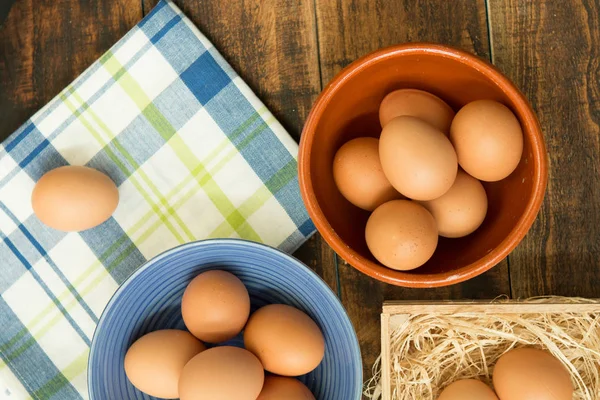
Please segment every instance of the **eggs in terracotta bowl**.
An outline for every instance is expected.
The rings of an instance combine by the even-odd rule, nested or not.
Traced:
[[[379,280],[400,286],[425,287],[445,286],[477,276],[496,265],[518,245],[533,223],[542,204],[547,180],[546,152],[542,134],[534,112],[518,89],[493,66],[471,54],[445,46],[416,43],[382,49],[357,60],[338,74],[315,102],[303,129],[299,157],[299,180],[303,200],[319,232],[340,256],[355,268]]]

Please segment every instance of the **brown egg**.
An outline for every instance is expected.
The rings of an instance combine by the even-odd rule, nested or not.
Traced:
[[[456,154],[451,143],[443,133],[422,120],[408,116],[400,116],[389,122],[383,129],[380,140],[379,147],[380,160],[384,173],[395,189],[408,198],[425,201],[438,198],[450,189],[456,177],[458,167]]]
[[[255,400],[261,391],[264,383],[264,370],[256,356],[244,349],[228,346],[222,346],[209,349],[199,354],[185,365],[179,383],[180,400]]]
[[[484,383],[478,380],[472,379],[463,379],[455,382],[446,387],[438,398],[438,400],[499,400],[492,389]]]
[[[438,235],[436,223],[432,215],[422,206],[412,201],[406,200],[394,200],[380,206],[373,212],[367,222],[365,236],[368,248],[377,260],[387,267],[397,270],[412,270],[422,265],[430,259],[436,249],[438,241]]]
[[[118,204],[119,196],[117,187],[109,177],[94,169],[81,166],[63,166],[50,171],[41,177],[33,189],[31,201],[33,210],[38,218],[49,227],[62,231],[80,231],[92,228],[104,222],[111,217]]]
[[[275,374],[286,376],[297,376],[305,374],[315,369],[320,363],[324,357],[325,345],[323,334],[315,322],[303,312],[291,306],[280,304],[271,304],[263,307],[256,311],[250,318],[244,332],[244,343],[246,348],[258,357],[266,370]]]
[[[192,280],[184,292],[182,300],[182,315],[185,325],[192,334],[203,341],[211,343],[218,343],[231,339],[240,333],[247,321],[250,311],[250,300],[248,292],[243,283],[234,275],[226,271],[214,270],[200,274]]]
[[[383,173],[379,157],[379,139],[364,137],[351,140],[343,145],[336,153],[333,164],[333,174],[335,182],[339,190],[346,199],[356,206],[370,212],[380,205],[390,200],[404,198],[392,186]]]
[[[379,108],[379,115],[381,126],[385,127],[389,121],[396,117],[405,115],[416,117],[428,123],[445,134],[448,134],[452,120],[455,114],[451,107],[440,98],[428,92],[415,89],[401,89],[392,92],[385,96]]]
[[[523,135],[521,127],[517,118],[507,107],[495,101],[489,100],[478,100],[465,105],[457,114],[451,125],[450,138],[455,148],[460,166],[468,173],[479,180],[492,182],[504,179],[514,171],[519,163],[523,152]]]
[[[296,379],[288,377],[271,376],[266,376],[263,388],[259,396],[256,400],[315,400],[315,397],[305,385]]]
[[[453,185],[445,194],[438,198],[433,200],[420,203],[430,211],[436,221],[439,235],[450,238],[456,238],[465,236],[475,231],[481,224],[484,220],[487,212],[487,198],[485,190],[480,182],[463,171],[459,170],[455,181]]]
[[[179,330],[170,329],[151,332],[143,336],[131,345],[126,354],[124,362],[124,367],[127,377],[134,386],[148,395],[161,398],[171,399],[179,397],[178,385],[179,379],[185,365],[195,356],[205,350],[205,346],[188,332]]]
[[[500,357],[495,366],[493,373],[493,379],[494,387],[498,396],[502,400],[572,400],[574,391],[570,374],[564,365],[550,353],[542,350],[531,348],[518,348],[510,351]]]

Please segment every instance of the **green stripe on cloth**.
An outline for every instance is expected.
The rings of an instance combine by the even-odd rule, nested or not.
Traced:
[[[87,362],[89,354],[89,350],[87,350],[82,353],[72,362],[59,373],[58,373],[43,386],[37,390],[32,394],[34,398],[43,399],[49,399],[76,377],[85,371],[87,367]]]

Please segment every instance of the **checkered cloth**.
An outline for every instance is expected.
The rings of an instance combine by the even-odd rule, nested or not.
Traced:
[[[88,352],[94,329],[105,305],[120,283],[150,257],[182,243],[212,237],[240,237],[269,244],[292,252],[315,231],[299,196],[297,177],[297,145],[210,43],[171,1],[162,1],[134,29],[0,146],[0,399],[87,399],[86,371]],[[35,183],[46,171],[68,164],[91,166],[109,175],[119,187],[120,203],[112,218],[96,228],[77,233],[63,233],[44,226],[32,212],[30,197]]]

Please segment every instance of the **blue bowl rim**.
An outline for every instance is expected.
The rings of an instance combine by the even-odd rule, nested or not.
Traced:
[[[352,351],[362,367],[362,357],[360,347],[355,329],[347,312],[340,299],[323,279],[323,278],[297,258],[275,247],[266,244],[238,238],[213,238],[185,243],[164,251],[153,257],[145,262],[127,277],[119,286],[105,306],[96,325],[92,339],[88,357],[87,370],[88,395],[92,398],[91,387],[91,375],[90,373],[92,356],[96,350],[96,339],[99,331],[105,321],[106,314],[113,305],[117,298],[134,279],[152,265],[161,259],[179,251],[183,248],[192,247],[201,247],[216,244],[228,244],[262,248],[270,252],[279,253],[299,267],[305,269],[316,278],[316,282],[339,304],[353,331],[353,342]],[[362,399],[363,373],[360,367],[356,373],[355,378],[360,384],[355,395],[356,399]]]

